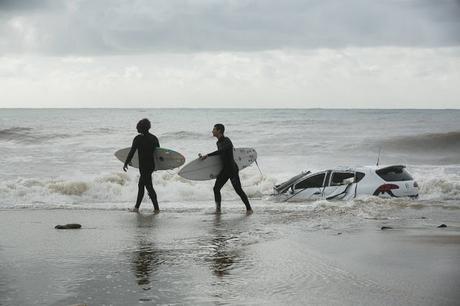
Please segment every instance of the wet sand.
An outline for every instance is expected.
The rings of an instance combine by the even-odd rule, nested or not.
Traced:
[[[319,220],[300,210],[265,210],[262,202],[255,204],[255,214],[246,216],[240,206],[224,207],[223,215],[213,215],[211,209],[169,210],[165,208],[158,216],[145,211],[141,215],[122,211],[86,210],[0,210],[0,305],[69,305],[79,303],[91,305],[185,304],[214,305],[229,304],[262,305],[457,305],[460,297],[460,226],[450,223],[447,228],[439,229],[434,226],[443,220],[391,221],[369,220],[353,217]],[[83,227],[78,230],[55,230],[54,225],[79,222]],[[391,225],[394,229],[381,231],[381,225]]]

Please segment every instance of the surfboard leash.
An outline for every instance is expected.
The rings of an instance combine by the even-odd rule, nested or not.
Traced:
[[[255,163],[260,173],[262,178],[263,178],[263,175],[259,166],[257,160],[255,160]]]
[[[260,173],[261,177],[262,181],[264,177],[262,172],[258,164],[257,160],[255,160],[255,163]],[[265,194],[268,196],[272,196],[276,194],[274,194]],[[273,185],[273,189],[277,186],[273,183],[272,183]]]

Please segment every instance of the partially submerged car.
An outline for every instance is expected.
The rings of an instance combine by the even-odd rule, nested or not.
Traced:
[[[313,173],[309,171],[300,173],[287,181],[275,186],[274,193],[278,200],[285,201],[299,201],[325,199],[330,200],[348,200],[360,196],[401,197],[410,197],[414,198],[418,197],[418,184],[409,173],[404,165],[394,165],[390,166],[367,166],[352,168],[338,168],[330,170],[321,171]]]

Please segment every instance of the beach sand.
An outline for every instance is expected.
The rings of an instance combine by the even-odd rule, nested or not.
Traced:
[[[211,209],[169,210],[165,208],[158,216],[145,209],[140,214],[109,210],[39,210],[29,209],[0,211],[0,305],[70,305],[80,303],[91,305],[185,304],[204,305],[238,304],[259,305],[458,305],[460,296],[460,228],[455,224],[442,229],[435,227],[441,220],[420,220],[401,224],[378,220],[345,221],[332,226],[310,218],[299,210],[291,211],[263,210],[263,201],[254,205],[256,213],[247,216],[239,205],[225,206],[223,215],[214,215]],[[54,225],[80,222],[82,230],[55,230]],[[381,225],[390,225],[395,229],[381,230]]]

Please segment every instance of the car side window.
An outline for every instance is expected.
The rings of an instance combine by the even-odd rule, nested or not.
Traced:
[[[354,178],[354,173],[346,172],[334,172],[331,179],[330,186],[337,186],[349,184],[346,182],[343,181],[350,178]]]
[[[321,173],[321,174],[311,176],[300,182],[295,185],[294,189],[301,189],[318,187],[322,187],[325,175],[325,173]]]
[[[365,175],[365,173],[361,172],[356,172],[356,183],[360,182],[364,177]]]

